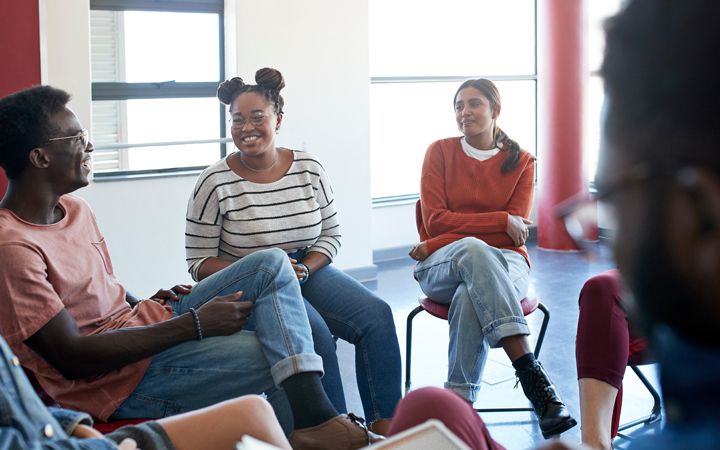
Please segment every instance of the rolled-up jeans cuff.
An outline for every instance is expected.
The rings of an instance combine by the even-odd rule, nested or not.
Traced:
[[[480,384],[463,383],[459,383],[447,382],[444,385],[445,388],[453,391],[469,402],[474,403],[477,399],[477,395],[480,389]]]
[[[529,335],[530,331],[526,321],[522,318],[507,317],[509,318],[495,320],[490,326],[483,328],[483,333],[491,348],[496,348],[500,346],[500,341],[504,338],[517,335]]]
[[[323,363],[322,359],[319,355],[312,353],[304,353],[290,356],[278,362],[271,368],[271,372],[274,382],[278,386],[288,378],[299,373],[310,372],[317,372],[323,375]]]

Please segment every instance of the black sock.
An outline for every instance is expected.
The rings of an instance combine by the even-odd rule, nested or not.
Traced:
[[[313,427],[331,419],[339,414],[335,409],[329,400],[322,386],[319,373],[315,372],[304,372],[287,378],[281,385],[287,395],[293,415],[295,429]]]
[[[515,369],[519,371],[521,370],[530,369],[535,363],[536,359],[533,353],[527,353],[514,361],[512,364]]]

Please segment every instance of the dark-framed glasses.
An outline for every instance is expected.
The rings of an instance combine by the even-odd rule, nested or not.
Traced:
[[[562,219],[566,230],[580,251],[595,255],[599,250],[598,244],[600,237],[612,240],[618,229],[617,212],[615,202],[611,200],[623,191],[662,177],[669,177],[688,165],[677,160],[667,159],[656,161],[641,161],[631,165],[626,171],[618,175],[604,174],[596,179],[595,192],[583,193],[576,195],[556,206],[555,211],[558,218]]]
[[[87,129],[82,129],[79,134],[68,136],[52,138],[48,139],[48,142],[63,140],[76,139],[80,140],[81,144],[82,144],[83,148],[87,148],[89,141],[89,133]]]

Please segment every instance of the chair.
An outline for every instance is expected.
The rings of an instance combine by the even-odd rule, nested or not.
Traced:
[[[618,426],[616,435],[626,439],[631,439],[621,432],[639,425],[648,425],[659,421],[661,417],[661,398],[658,392],[639,368],[640,365],[644,365],[652,363],[651,359],[648,357],[647,352],[643,350],[635,353],[631,350],[631,354],[629,358],[628,365],[651,395],[653,399],[653,406],[649,414],[644,416],[619,425]],[[619,423],[622,401],[622,388],[618,393],[613,416],[613,421]],[[613,429],[617,426],[614,422]]]
[[[103,434],[109,433],[123,426],[138,424],[152,419],[144,418],[140,419],[125,419],[109,422],[105,422],[94,419],[93,422],[93,428],[94,428]],[[45,406],[49,407],[54,406],[60,406],[43,390],[33,372],[24,367],[23,368],[25,374],[36,393]]]
[[[405,392],[407,393],[411,386],[411,365],[412,343],[412,322],[415,316],[421,312],[426,311],[433,316],[448,321],[449,305],[438,303],[427,297],[422,296],[419,300],[419,306],[412,310],[407,317],[406,358],[406,367]],[[521,305],[524,316],[526,316],[538,309],[543,313],[543,319],[534,350],[534,354],[537,359],[539,355],[550,318],[549,311],[545,305],[541,303],[537,297],[533,296],[528,296],[521,301]],[[495,408],[475,409],[479,412],[512,412],[533,411],[533,407],[525,407],[523,408]]]

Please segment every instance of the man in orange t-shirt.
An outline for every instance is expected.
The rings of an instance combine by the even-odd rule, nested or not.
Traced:
[[[182,285],[158,292],[151,300],[127,302],[127,292],[116,279],[105,242],[88,205],[70,193],[88,184],[93,147],[74,113],[66,107],[70,94],[48,86],[38,86],[0,99],[0,163],[10,180],[8,192],[0,203],[0,290],[4,297],[0,305],[0,331],[23,365],[34,373],[43,389],[63,406],[88,412],[100,419],[158,418],[193,410],[242,395],[265,393],[286,430],[291,429],[290,412],[296,428],[306,428],[302,433],[325,436],[330,428],[341,428],[343,438],[330,444],[350,449],[348,440],[368,444],[368,432],[332,406],[321,384],[322,358],[315,353],[310,326],[296,276],[285,253],[278,249],[256,252],[193,287]]]

